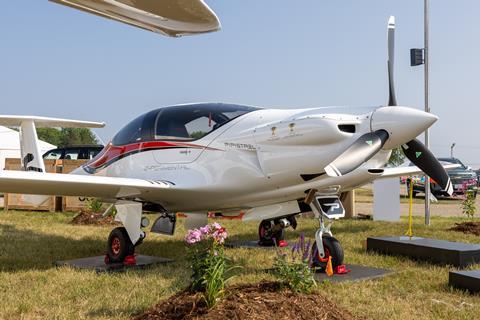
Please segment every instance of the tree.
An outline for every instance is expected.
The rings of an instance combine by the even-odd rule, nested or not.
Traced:
[[[38,138],[42,140],[57,146],[58,147],[64,147],[72,145],[97,144],[98,142],[94,134],[90,129],[86,128],[64,128],[60,129],[52,128],[37,128],[37,132]]]
[[[399,147],[394,149],[393,148],[391,156],[388,162],[389,165],[395,166],[399,166],[404,163],[406,157],[401,148],[402,147]]]

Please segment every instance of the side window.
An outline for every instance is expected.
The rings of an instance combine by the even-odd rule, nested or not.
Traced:
[[[92,159],[89,156],[89,149],[80,149],[79,152],[78,159],[83,159],[81,160],[88,159]]]
[[[185,127],[187,131],[190,138],[193,139],[199,139],[206,135],[210,132],[216,128],[216,122],[211,119],[212,118],[206,117],[200,117],[186,124]]]
[[[60,150],[51,150],[53,151],[49,151],[44,157],[44,159],[51,159],[55,160],[60,159],[61,155],[62,155],[62,151]]]
[[[75,160],[79,159],[79,150],[73,149],[67,149],[65,152],[64,160]]]

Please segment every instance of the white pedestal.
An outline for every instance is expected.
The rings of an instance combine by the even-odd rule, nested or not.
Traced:
[[[373,211],[374,215],[373,216],[376,221],[400,221],[400,183],[398,178],[392,178],[390,179],[379,179],[374,181],[373,188],[374,198]]]

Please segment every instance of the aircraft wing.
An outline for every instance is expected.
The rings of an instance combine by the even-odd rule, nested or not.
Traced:
[[[106,177],[86,175],[46,173],[4,170],[0,172],[0,192],[13,193],[43,195],[75,196],[88,197],[95,197],[110,200],[121,199],[148,198],[153,195],[166,192],[171,194],[173,186],[165,182],[126,178]]]
[[[78,9],[93,14],[118,21],[161,34],[169,36],[175,36],[190,35],[216,31],[220,29],[220,22],[216,15],[203,0],[173,0],[175,1],[129,0],[49,0],[51,1]]]
[[[385,178],[398,177],[405,176],[420,175],[424,175],[423,171],[416,166],[409,166],[405,167],[385,168],[383,174],[378,179]],[[447,170],[456,168],[461,166],[457,164],[452,164],[450,165],[446,165],[442,166]]]

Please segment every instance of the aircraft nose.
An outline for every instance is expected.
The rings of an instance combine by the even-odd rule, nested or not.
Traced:
[[[435,123],[438,119],[438,117],[432,114],[417,109],[406,107],[383,107],[373,111],[371,118],[371,130],[374,131],[383,129],[389,133],[389,138],[384,147],[386,149],[391,149],[403,144],[415,138]]]

